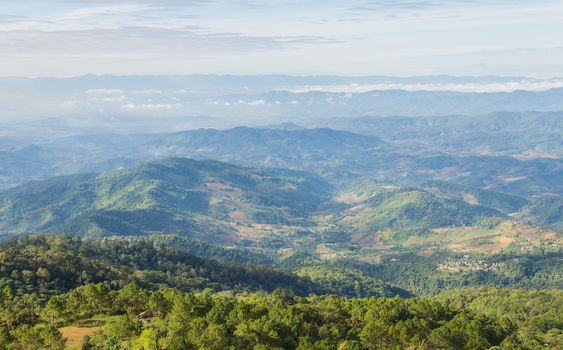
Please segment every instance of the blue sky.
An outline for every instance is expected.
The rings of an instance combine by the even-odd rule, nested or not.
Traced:
[[[181,74],[204,73],[227,74],[278,74],[313,75],[422,75],[441,74],[464,75],[518,75],[542,77],[563,76],[563,1],[543,0],[452,0],[448,1],[434,0],[265,1],[141,0],[119,1],[97,0],[20,0],[0,2],[0,76],[42,76],[47,75],[66,76],[90,73],[105,74]]]

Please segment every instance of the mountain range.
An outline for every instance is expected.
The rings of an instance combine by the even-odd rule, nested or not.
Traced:
[[[317,129],[302,129],[285,125],[281,127],[257,128],[240,127],[226,130],[202,129],[172,133],[119,135],[110,134],[61,137],[22,145],[20,141],[7,142],[0,149],[0,185],[7,187],[56,175],[113,170],[166,157],[189,157],[199,159],[216,159],[248,166],[290,168],[314,173],[334,183],[352,182],[362,178],[370,178],[374,181],[413,185],[429,180],[445,180],[477,188],[485,188],[526,197],[550,194],[560,196],[563,192],[562,184],[559,180],[563,174],[562,159],[555,157],[541,157],[541,153],[527,158],[510,155],[471,152],[465,155],[450,154],[447,149],[439,150],[440,146],[417,144],[409,140],[417,140],[407,136],[400,140],[383,141],[378,137],[325,128]],[[557,142],[556,130],[550,142]],[[375,126],[379,121],[373,120]]]

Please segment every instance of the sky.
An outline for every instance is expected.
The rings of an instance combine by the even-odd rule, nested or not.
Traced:
[[[445,74],[454,75],[513,75],[548,78],[563,77],[563,0],[373,0],[323,1],[301,0],[270,1],[244,0],[225,1],[213,0],[119,0],[26,0],[10,1],[0,0],[0,76],[72,76],[86,74],[281,74],[304,75],[381,75],[404,76]]]

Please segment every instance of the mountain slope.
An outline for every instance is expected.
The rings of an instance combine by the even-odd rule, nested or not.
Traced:
[[[171,133],[119,135],[104,134],[63,137],[21,147],[7,146],[0,150],[0,187],[8,187],[32,179],[43,179],[49,176],[77,173],[107,171],[165,157],[189,157],[197,159],[214,159],[249,166],[283,167],[311,172],[337,184],[364,177],[383,182],[397,183],[403,185],[416,185],[429,180],[444,180],[475,188],[489,189],[528,198],[546,194],[563,195],[563,186],[560,179],[563,175],[563,161],[559,159],[529,159],[548,156],[541,152],[532,150],[533,154],[504,156],[498,151],[493,157],[488,150],[463,151],[464,145],[464,126],[449,132],[435,127],[428,121],[430,131],[422,129],[418,135],[416,120],[406,120],[404,128],[400,118],[368,119],[365,129],[363,119],[345,119],[342,128],[350,127],[361,132],[372,132],[385,138],[391,143],[385,143],[379,138],[330,129],[262,129],[243,127],[225,130],[203,129]],[[469,121],[471,133],[499,143],[503,137],[496,134],[494,125],[472,128]],[[560,144],[559,129],[555,123],[550,139]],[[552,124],[530,131],[539,135]],[[427,142],[429,139],[444,142],[447,147]],[[525,122],[521,122],[514,130],[523,130]],[[521,136],[517,131],[512,140],[518,142]],[[473,144],[486,145],[483,141],[477,139]]]
[[[442,227],[471,225],[482,219],[489,217],[506,217],[500,212],[490,208],[470,204],[462,200],[438,196],[423,190],[412,188],[405,188],[401,189],[381,189],[372,194],[362,202],[349,209],[338,219],[338,223],[355,231],[367,233],[387,228],[410,229],[422,229]]]
[[[338,284],[330,284],[320,280],[313,280],[304,274],[296,274],[259,265],[226,264],[192,255],[182,250],[155,244],[149,240],[134,239],[108,238],[95,242],[69,237],[32,236],[19,240],[13,240],[0,244],[0,287],[8,286],[19,295],[35,292],[42,296],[58,294],[88,283],[103,283],[114,288],[121,287],[132,282],[150,289],[165,287],[186,291],[210,289],[214,290],[255,291],[261,290],[270,291],[281,288],[288,289],[299,295],[318,294],[336,294],[350,296],[368,295],[381,296],[408,295],[406,291],[392,287],[371,277],[356,281],[356,290],[349,288],[345,281]]]
[[[27,184],[0,193],[0,232],[4,235],[38,232],[64,233],[88,235],[141,235],[149,231],[178,232],[193,235],[200,235],[208,239],[228,240],[235,239],[236,230],[232,226],[256,223],[275,224],[307,224],[306,215],[327,199],[331,188],[326,182],[304,173],[286,170],[271,170],[240,167],[216,161],[198,161],[189,159],[172,158],[149,163],[132,168],[108,173],[65,176]]]
[[[151,288],[165,286],[182,290],[202,290],[206,288],[217,290],[235,289],[242,290],[271,290],[282,287],[293,289],[299,294],[322,290],[307,280],[288,273],[279,272],[268,268],[237,265],[226,265],[168,248],[158,248],[146,241],[129,242],[122,240],[108,240],[98,243],[93,243],[74,238],[54,237],[30,237],[19,241],[10,241],[0,245],[0,262],[3,266],[0,276],[3,285],[8,285],[19,294],[35,292],[46,295],[60,293],[84,284],[104,282],[116,287],[132,282]]]
[[[509,214],[517,211],[527,204],[529,202],[524,198],[490,190],[475,188],[445,181],[429,181],[422,184],[422,187],[434,193],[438,193],[442,195],[449,196],[467,201],[468,203],[481,205],[498,210],[504,213]]]
[[[554,226],[559,228],[563,228],[563,197],[546,197],[532,202],[523,208],[524,215],[536,224],[548,226]]]

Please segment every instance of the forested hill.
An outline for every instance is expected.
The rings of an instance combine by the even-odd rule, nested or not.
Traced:
[[[387,227],[400,228],[414,228],[421,229],[451,226],[471,225],[485,218],[492,217],[503,218],[505,214],[493,209],[478,205],[473,205],[459,199],[441,197],[426,191],[414,188],[403,188],[390,190],[386,189],[375,191],[363,202],[361,207],[352,213],[347,212],[345,216],[338,221],[341,225],[351,227],[357,232],[373,232]]]
[[[327,200],[332,187],[323,180],[305,173],[288,170],[262,169],[241,167],[217,161],[199,161],[183,158],[169,158],[127,169],[107,173],[66,176],[25,184],[10,190],[0,193],[0,235],[7,236],[31,232],[51,232],[91,236],[116,235],[142,235],[148,232],[189,232],[193,235],[219,240],[230,240],[229,233],[234,230],[226,223],[222,225],[221,221],[232,221],[228,214],[235,211],[238,220],[269,224],[298,222],[303,224],[303,217]]]
[[[364,178],[404,185],[416,185],[429,180],[447,180],[472,187],[489,189],[529,198],[547,193],[561,195],[563,191],[559,180],[563,173],[562,161],[554,155],[552,150],[561,147],[557,124],[548,135],[542,132],[552,127],[549,123],[537,131],[534,125],[531,130],[542,140],[529,142],[520,132],[526,123],[522,121],[510,137],[494,134],[495,124],[470,131],[477,141],[458,129],[447,131],[428,122],[432,129],[430,137],[418,128],[417,120],[403,119],[386,118],[362,119],[346,119],[339,128],[351,128],[361,134],[327,128],[305,129],[285,126],[260,128],[240,127],[225,130],[211,129],[190,130],[172,133],[115,135],[109,134],[86,134],[78,136],[53,138],[48,140],[9,140],[0,145],[0,188],[7,188],[32,180],[37,180],[59,175],[113,170],[167,157],[188,157],[198,159],[212,159],[249,166],[298,169],[314,173],[339,185]],[[482,138],[496,142],[508,139],[511,144],[525,144],[514,153],[495,152],[495,147],[481,142]],[[384,142],[374,134],[384,137],[390,142]],[[433,144],[432,140],[440,140],[443,144]]]
[[[317,291],[316,287],[306,279],[258,266],[226,265],[194,256],[177,250],[155,247],[151,242],[138,240],[130,243],[119,240],[107,240],[102,243],[90,243],[76,238],[54,237],[31,237],[18,241],[9,241],[0,245],[0,280],[4,286],[10,286],[17,294],[34,293],[47,296],[70,290],[84,284],[104,282],[115,288],[121,287],[132,281],[149,289],[164,286],[189,291],[208,289],[215,290],[260,290],[271,291],[277,288],[286,287],[293,290],[298,294],[306,294]]]
[[[104,283],[113,288],[118,288],[132,282],[149,289],[168,287],[186,291],[200,291],[208,289],[214,291],[231,290],[236,292],[247,291],[272,291],[278,288],[287,288],[297,295],[320,294],[332,293],[352,296],[356,295],[353,290],[340,285],[325,285],[313,282],[308,278],[258,265],[222,264],[213,260],[201,258],[179,250],[155,245],[152,241],[136,239],[131,240],[114,238],[106,239],[100,242],[91,242],[69,237],[32,236],[19,240],[8,241],[0,245],[0,289],[7,286],[17,294],[36,293],[41,296],[46,297],[64,292],[88,283]],[[375,283],[371,280],[367,280],[358,286],[364,295],[389,296],[408,293],[397,288],[392,288],[384,283]]]
[[[105,350],[264,349],[374,350],[379,349],[465,349],[469,350],[502,349],[559,349],[561,333],[561,315],[557,312],[562,300],[561,292],[546,293],[490,290],[474,291],[469,302],[461,295],[443,299],[360,298],[349,299],[333,296],[299,298],[282,289],[268,295],[252,294],[238,296],[204,293],[194,294],[168,289],[148,291],[132,283],[117,291],[111,290],[102,284],[89,284],[62,295],[54,297],[44,306],[39,305],[33,296],[14,297],[8,288],[0,291],[0,345],[7,349],[43,349],[62,350],[70,337],[75,348]],[[535,313],[538,302],[543,313]]]

